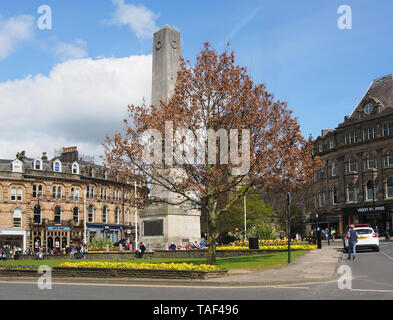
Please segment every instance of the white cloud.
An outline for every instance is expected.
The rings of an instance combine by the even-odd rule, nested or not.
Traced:
[[[28,40],[32,38],[34,34],[34,17],[29,15],[20,15],[18,16],[11,17],[8,19],[3,19],[0,15],[0,59],[3,59],[9,56],[16,48],[21,42]]]
[[[0,109],[1,113],[0,130],[0,158],[14,158],[17,152],[24,150],[28,156],[37,156],[46,151],[50,157],[54,150],[66,146],[77,145],[81,153],[94,155],[97,161],[102,151],[101,143],[105,140],[106,134],[112,135],[116,132],[123,131],[123,120],[127,115],[127,104],[141,104],[144,98],[150,103],[151,90],[152,56],[131,56],[125,58],[83,59],[67,61],[54,67],[48,76],[41,75],[31,76],[22,79],[0,83]]]
[[[120,26],[126,25],[129,26],[132,31],[135,32],[138,38],[148,38],[152,37],[152,34],[158,30],[158,28],[155,21],[158,19],[159,15],[151,11],[147,8],[143,6],[138,6],[131,4],[126,4],[124,0],[112,0],[112,1],[116,8],[112,19],[105,21],[109,24],[112,24]]]
[[[64,61],[71,59],[78,59],[83,58],[87,56],[87,42],[83,40],[79,39],[72,43],[58,42],[55,44],[54,51],[56,55],[58,55],[61,60]]]

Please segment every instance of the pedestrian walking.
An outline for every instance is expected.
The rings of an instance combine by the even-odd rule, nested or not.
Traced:
[[[358,237],[356,231],[354,230],[354,226],[352,223],[349,227],[348,236],[349,237],[348,242],[348,259],[351,259],[351,252],[352,250],[353,260],[355,260],[356,252],[356,246],[358,239]]]

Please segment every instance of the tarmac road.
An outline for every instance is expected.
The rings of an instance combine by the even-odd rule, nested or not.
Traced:
[[[381,252],[365,251],[359,251],[355,261],[346,260],[346,253],[343,257],[341,265],[350,266],[352,273],[352,289],[339,289],[337,280],[320,283],[283,284],[278,286],[271,285],[263,286],[229,287],[210,285],[212,286],[199,285],[191,286],[187,283],[175,282],[162,283],[128,281],[117,283],[101,280],[69,280],[55,279],[51,290],[39,290],[37,280],[27,279],[0,279],[0,300],[28,300],[32,299],[45,300],[79,300],[83,299],[104,300],[195,300],[199,301],[216,300],[345,300],[361,299],[372,300],[393,300],[393,242],[381,242]]]

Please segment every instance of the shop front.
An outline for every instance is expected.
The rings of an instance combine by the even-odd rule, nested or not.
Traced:
[[[0,231],[0,243],[1,247],[5,245],[8,245],[12,247],[16,247],[18,251],[23,252],[25,252],[26,248],[26,231],[21,229],[22,230],[16,230],[12,228],[1,228]]]
[[[380,236],[385,236],[387,231],[392,236],[391,230],[393,211],[393,204],[377,204],[379,205],[363,206],[358,206],[348,207],[342,208],[343,222],[344,230],[346,230],[346,227],[351,224],[367,224],[371,227],[375,229],[377,228]]]
[[[101,225],[89,225],[87,226],[88,232],[88,237],[89,241],[91,241],[95,238],[102,239],[107,239],[111,241],[112,243],[117,242],[121,239],[123,227],[119,226]]]

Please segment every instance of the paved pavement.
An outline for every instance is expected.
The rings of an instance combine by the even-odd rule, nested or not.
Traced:
[[[203,283],[221,285],[234,285],[238,286],[263,285],[306,283],[329,281],[337,279],[337,275],[336,271],[341,262],[341,259],[343,255],[342,242],[337,239],[328,246],[327,242],[323,242],[322,249],[315,249],[304,255],[295,259],[288,265],[273,269],[256,272],[243,273],[230,272],[227,276],[219,278],[214,278],[201,281]]]

